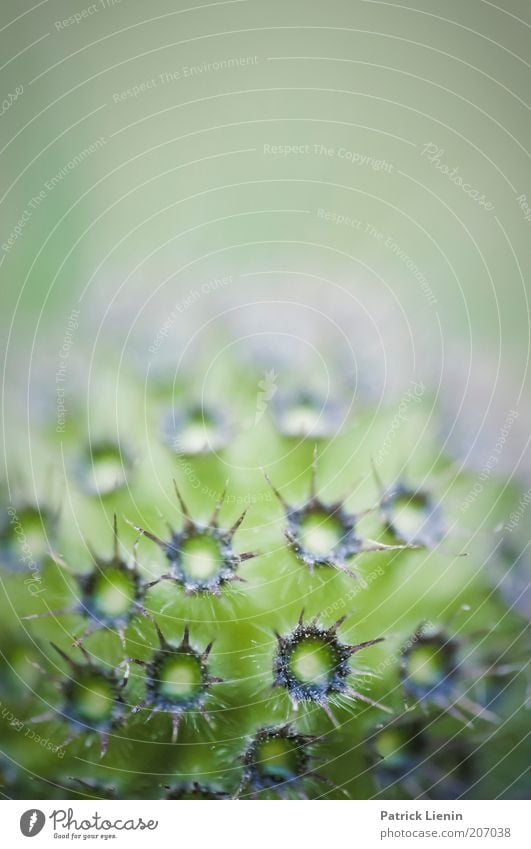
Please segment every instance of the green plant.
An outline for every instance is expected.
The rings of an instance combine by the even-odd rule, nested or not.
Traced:
[[[353,412],[302,388],[268,406],[255,387],[269,382],[240,364],[219,388],[219,399],[199,406],[192,386],[180,385],[176,394],[160,385],[146,398],[134,374],[116,405],[120,412],[117,435],[85,432],[83,413],[70,418],[67,433],[43,435],[43,458],[66,456],[60,515],[45,483],[29,498],[27,490],[11,497],[0,534],[4,597],[1,627],[5,672],[2,690],[2,793],[19,797],[184,798],[273,797],[290,798],[437,797],[517,792],[526,754],[516,750],[506,757],[524,722],[524,641],[521,615],[492,586],[484,562],[498,556],[490,516],[503,517],[519,493],[493,479],[480,498],[469,501],[476,477],[440,453],[427,402],[412,405],[387,449],[394,404],[376,410],[360,401]]]

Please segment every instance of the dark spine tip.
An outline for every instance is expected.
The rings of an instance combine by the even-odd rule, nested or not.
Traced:
[[[165,638],[162,633],[161,629],[156,621],[154,621],[154,626],[156,630],[157,635],[161,649],[165,649],[168,648],[168,644]]]
[[[204,650],[201,656],[201,661],[206,662],[209,656],[213,646],[214,642],[213,640],[209,642],[209,643]]]
[[[380,637],[357,644],[349,647],[350,653],[353,654],[366,648],[382,642],[386,639],[384,637]]]
[[[180,492],[175,479],[173,479],[175,493],[182,511],[183,515],[185,518],[185,523],[188,527],[193,524],[189,511],[185,502]]]
[[[332,633],[336,633],[339,628],[346,620],[349,614],[345,614],[342,616],[330,627],[329,632]]]
[[[50,644],[59,655],[67,662],[69,666],[74,667],[77,665],[62,649],[57,646],[54,642],[50,641]]]

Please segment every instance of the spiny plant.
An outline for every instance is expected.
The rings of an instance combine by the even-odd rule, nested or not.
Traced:
[[[304,625],[302,613],[296,626],[290,633],[284,635],[276,634],[278,646],[273,663],[273,686],[286,688],[295,711],[301,702],[311,702],[319,705],[335,725],[336,721],[330,706],[334,699],[340,696],[363,701],[383,710],[387,710],[367,696],[353,689],[348,680],[351,670],[349,663],[351,656],[368,647],[381,642],[383,638],[377,638],[353,645],[344,644],[337,636],[337,629],[347,617],[342,617],[329,628],[324,628],[318,624],[318,617]]]
[[[170,527],[170,539],[165,541],[148,531],[136,526],[135,529],[157,544],[165,554],[169,565],[168,572],[147,585],[153,586],[164,580],[174,581],[183,587],[185,594],[198,593],[220,595],[222,587],[229,582],[245,580],[236,572],[240,564],[256,556],[254,552],[236,554],[233,548],[233,537],[244,520],[247,510],[243,512],[228,530],[219,529],[218,516],[226,496],[225,489],[209,521],[205,524],[194,522],[175,483],[175,489],[184,519],[183,528],[179,532]]]
[[[145,681],[146,695],[142,703],[133,710],[137,712],[147,706],[151,712],[150,717],[159,712],[171,713],[172,721],[172,742],[176,742],[179,726],[182,718],[186,713],[199,711],[203,717],[209,718],[203,706],[212,685],[223,680],[210,674],[207,662],[213,645],[212,641],[200,652],[191,646],[189,638],[189,627],[185,626],[183,637],[178,646],[173,646],[168,643],[156,624],[160,647],[149,661],[138,660],[134,661],[145,668],[146,676]]]
[[[40,436],[43,470],[54,457],[65,471],[59,500],[48,480],[31,486],[18,467],[18,492],[7,482],[0,536],[3,597],[2,638],[0,792],[19,798],[159,798],[167,800],[249,798],[435,798],[519,795],[527,757],[518,741],[525,722],[525,612],[507,591],[498,592],[485,565],[494,559],[508,572],[521,554],[508,556],[494,529],[519,497],[518,487],[493,478],[480,499],[469,499],[476,477],[442,452],[429,401],[413,406],[389,440],[394,402],[374,408],[361,398],[351,409],[338,387],[336,397],[322,396],[307,377],[267,369],[265,377],[240,363],[221,377],[212,398],[199,400],[193,382],[145,384],[132,369],[115,399],[117,431],[97,419],[95,436],[84,424],[100,414],[103,403],[87,417],[76,413],[61,436],[45,426]],[[274,379],[284,379],[290,391],[275,393]]]

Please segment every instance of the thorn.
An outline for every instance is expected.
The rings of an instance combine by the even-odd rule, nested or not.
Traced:
[[[87,626],[83,633],[73,641],[72,645],[73,647],[81,649],[83,642],[93,633],[100,627],[100,621],[90,622]]]
[[[469,711],[475,718],[482,718],[495,724],[500,724],[500,718],[494,713],[487,708],[478,704],[464,695],[461,695],[457,701],[458,704]]]
[[[339,722],[332,712],[327,702],[325,701],[320,704],[319,702],[320,706],[323,710],[334,726],[335,728],[339,728],[340,724]]]
[[[132,555],[132,561],[129,568],[133,571],[138,572],[139,571],[138,550],[139,546],[139,542],[141,535],[139,535],[135,540],[133,544]]]
[[[242,553],[238,556],[240,562],[244,562],[254,558],[258,556],[260,556],[260,552],[254,551],[250,551]]]
[[[366,517],[366,516],[379,509],[380,509],[380,502],[379,502],[369,507],[365,508],[356,514],[356,520],[359,521]]]
[[[68,608],[63,608],[51,610],[45,613],[41,613],[28,615],[21,617],[22,620],[31,620],[45,618],[52,616],[59,615],[75,613],[79,612],[76,607],[70,607]]]
[[[154,619],[153,623],[156,630],[159,641],[160,647],[164,650],[170,647],[169,645],[164,637],[158,624]]]
[[[85,648],[83,645],[79,645],[79,649],[88,665],[92,665],[91,657],[89,653]]]
[[[311,770],[305,774],[305,777],[313,778],[320,781],[330,787],[335,787],[334,783],[330,779],[313,770]],[[345,794],[348,799],[348,796],[345,792]],[[318,739],[320,738],[315,738]]]
[[[348,617],[348,614],[345,614],[342,616],[328,629],[330,633],[335,633],[341,625],[345,622]]]
[[[363,649],[370,646],[383,642],[386,638],[375,638],[350,647],[350,654],[354,654]]]
[[[175,479],[173,479],[174,489],[181,508],[183,514],[185,518],[185,524],[188,526],[192,526],[193,522],[186,505],[183,499],[179,490]]]
[[[316,486],[317,466],[317,444],[315,444],[313,451],[313,457],[311,467],[310,490],[310,501],[315,501],[317,494]]]
[[[30,724],[38,724],[42,722],[46,722],[51,721],[55,719],[56,715],[54,711],[48,711],[46,712],[31,718],[27,720]]]
[[[212,649],[214,642],[212,639],[204,650],[201,656],[201,661],[206,662]]]
[[[75,668],[77,664],[61,649],[54,643],[50,642],[55,651],[68,663],[68,665]]]
[[[138,532],[141,536],[145,536],[152,541],[161,547],[166,549],[168,544],[157,536],[146,530],[136,525],[126,518],[125,520],[128,525]]]
[[[267,482],[273,491],[275,495],[280,502],[286,510],[289,510],[289,506],[279,491],[274,485],[268,475],[263,468],[261,470]]]
[[[119,544],[118,531],[117,516],[115,512],[113,515],[113,550],[114,560],[119,561]]]
[[[344,563],[335,561],[330,561],[331,566],[344,574],[348,575],[351,579],[358,580],[359,576]]]
[[[161,710],[156,706],[151,709],[151,710],[144,722],[144,724],[146,724]]]
[[[171,575],[167,574],[165,574],[154,580],[143,585],[145,591],[154,586],[155,586],[164,580],[171,580],[173,579]]]
[[[373,700],[366,696],[351,688],[348,688],[345,692],[353,698],[358,699],[369,705],[377,708],[391,715],[394,715],[394,711],[391,709]]]
[[[130,662],[126,658],[125,662],[125,666],[123,679],[121,685],[120,684],[121,689],[125,689],[129,680],[130,670]]]
[[[367,539],[362,542],[360,549],[360,553],[379,551],[408,550],[416,550],[426,548],[423,545],[410,543],[405,544],[389,545],[370,539]]]
[[[212,514],[210,521],[210,525],[216,528],[218,527],[218,522],[220,511],[222,507],[226,497],[229,482],[228,479],[225,483],[223,490],[217,503]]]
[[[79,576],[72,569],[72,568],[60,555],[55,552],[50,547],[48,553],[53,562],[57,565],[64,569],[72,575],[77,578]]]

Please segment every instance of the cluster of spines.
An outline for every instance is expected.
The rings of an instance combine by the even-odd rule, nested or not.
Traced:
[[[397,536],[397,544],[390,545],[374,540],[361,538],[357,532],[358,524],[361,519],[376,508],[372,507],[358,514],[354,514],[346,509],[342,499],[330,503],[324,502],[318,494],[316,482],[317,474],[317,452],[315,449],[311,470],[309,497],[300,505],[290,505],[266,473],[265,477],[284,510],[286,519],[284,534],[290,548],[312,574],[316,567],[331,567],[356,579],[358,577],[349,564],[353,557],[364,553],[379,552],[417,548],[424,544],[416,540],[404,540]],[[333,521],[336,527],[337,538],[326,551],[313,548],[305,541],[303,531],[304,523],[313,517],[324,525],[328,521]],[[389,500],[390,496],[384,493],[378,505],[385,522],[386,529],[389,529],[388,512],[389,508],[384,500],[384,496]]]
[[[379,793],[383,793],[387,796],[405,792],[412,798],[457,798],[465,789],[470,780],[471,754],[469,743],[460,735],[448,735],[448,729],[439,730],[435,718],[414,713],[401,716],[371,731],[365,742],[365,753],[369,767],[374,774]]]
[[[65,748],[79,733],[96,732],[99,736],[102,756],[106,753],[109,734],[125,724],[127,708],[123,692],[128,683],[129,667],[127,660],[123,661],[117,668],[103,666],[94,662],[91,656],[83,646],[79,646],[84,662],[73,659],[59,647],[52,643],[54,649],[67,664],[69,671],[66,678],[60,680],[61,704],[54,710],[33,718],[32,722],[36,723],[54,720],[58,714],[65,720],[71,731],[70,735],[62,744]]]
[[[311,778],[326,782],[328,781],[316,771],[312,764],[313,754],[312,747],[319,741],[318,737],[297,732],[290,723],[279,726],[270,726],[258,728],[248,743],[240,758],[243,768],[240,784],[235,795],[237,799],[245,795],[255,797],[262,791],[272,792],[284,797],[289,790],[295,789],[299,797],[306,798],[304,782]]]
[[[140,614],[145,615],[144,598],[147,587],[142,578],[137,558],[137,545],[134,546],[132,557],[128,562],[121,557],[118,533],[117,518],[115,514],[113,521],[113,552],[111,558],[102,558],[88,546],[93,564],[91,571],[83,573],[76,572],[56,553],[51,552],[51,558],[75,580],[79,588],[79,595],[71,605],[41,614],[31,614],[23,618],[27,620],[66,614],[78,614],[86,620],[84,631],[74,641],[74,645],[80,645],[93,633],[102,628],[117,632],[124,647],[125,645],[125,630],[135,615]]]
[[[177,530],[169,526],[170,538],[166,541],[151,532],[134,525],[136,530],[158,545],[164,553],[169,565],[167,573],[146,585],[147,589],[165,580],[174,582],[182,586],[186,595],[194,593],[204,593],[220,596],[223,586],[235,581],[244,582],[243,578],[237,572],[239,565],[256,556],[256,552],[250,551],[238,554],[233,548],[233,538],[248,513],[245,509],[229,529],[222,529],[219,525],[219,514],[226,496],[225,488],[209,521],[205,524],[199,523],[193,519],[174,480],[175,491],[182,511],[184,523],[182,528]],[[207,570],[208,574],[193,574],[193,570],[187,572],[186,563],[186,548],[193,542],[210,544],[213,550],[211,556],[212,561],[211,568]]]
[[[159,648],[148,661],[136,659],[133,661],[145,669],[146,694],[142,703],[134,708],[135,714],[146,707],[149,711],[148,719],[160,712],[169,713],[172,718],[172,742],[176,742],[180,724],[184,715],[190,712],[199,713],[208,720],[208,714],[204,706],[212,685],[221,683],[222,679],[211,674],[208,665],[208,660],[213,644],[212,640],[201,652],[190,644],[189,627],[185,626],[182,640],[178,646],[174,646],[166,640],[157,624],[155,623],[159,644]]]
[[[338,696],[345,696],[384,710],[389,710],[353,688],[348,679],[352,672],[349,662],[352,656],[363,649],[382,642],[381,637],[351,645],[342,642],[337,635],[338,629],[347,617],[342,617],[327,629],[319,624],[319,616],[305,625],[302,612],[295,628],[289,633],[285,635],[276,634],[277,648],[273,664],[274,679],[273,686],[284,688],[288,694],[294,709],[297,710],[301,702],[313,702],[323,709],[333,723],[337,724],[329,703]],[[298,670],[296,665],[295,654],[308,647],[309,668],[305,672],[303,659]],[[317,669],[315,656],[322,647],[328,655]]]

